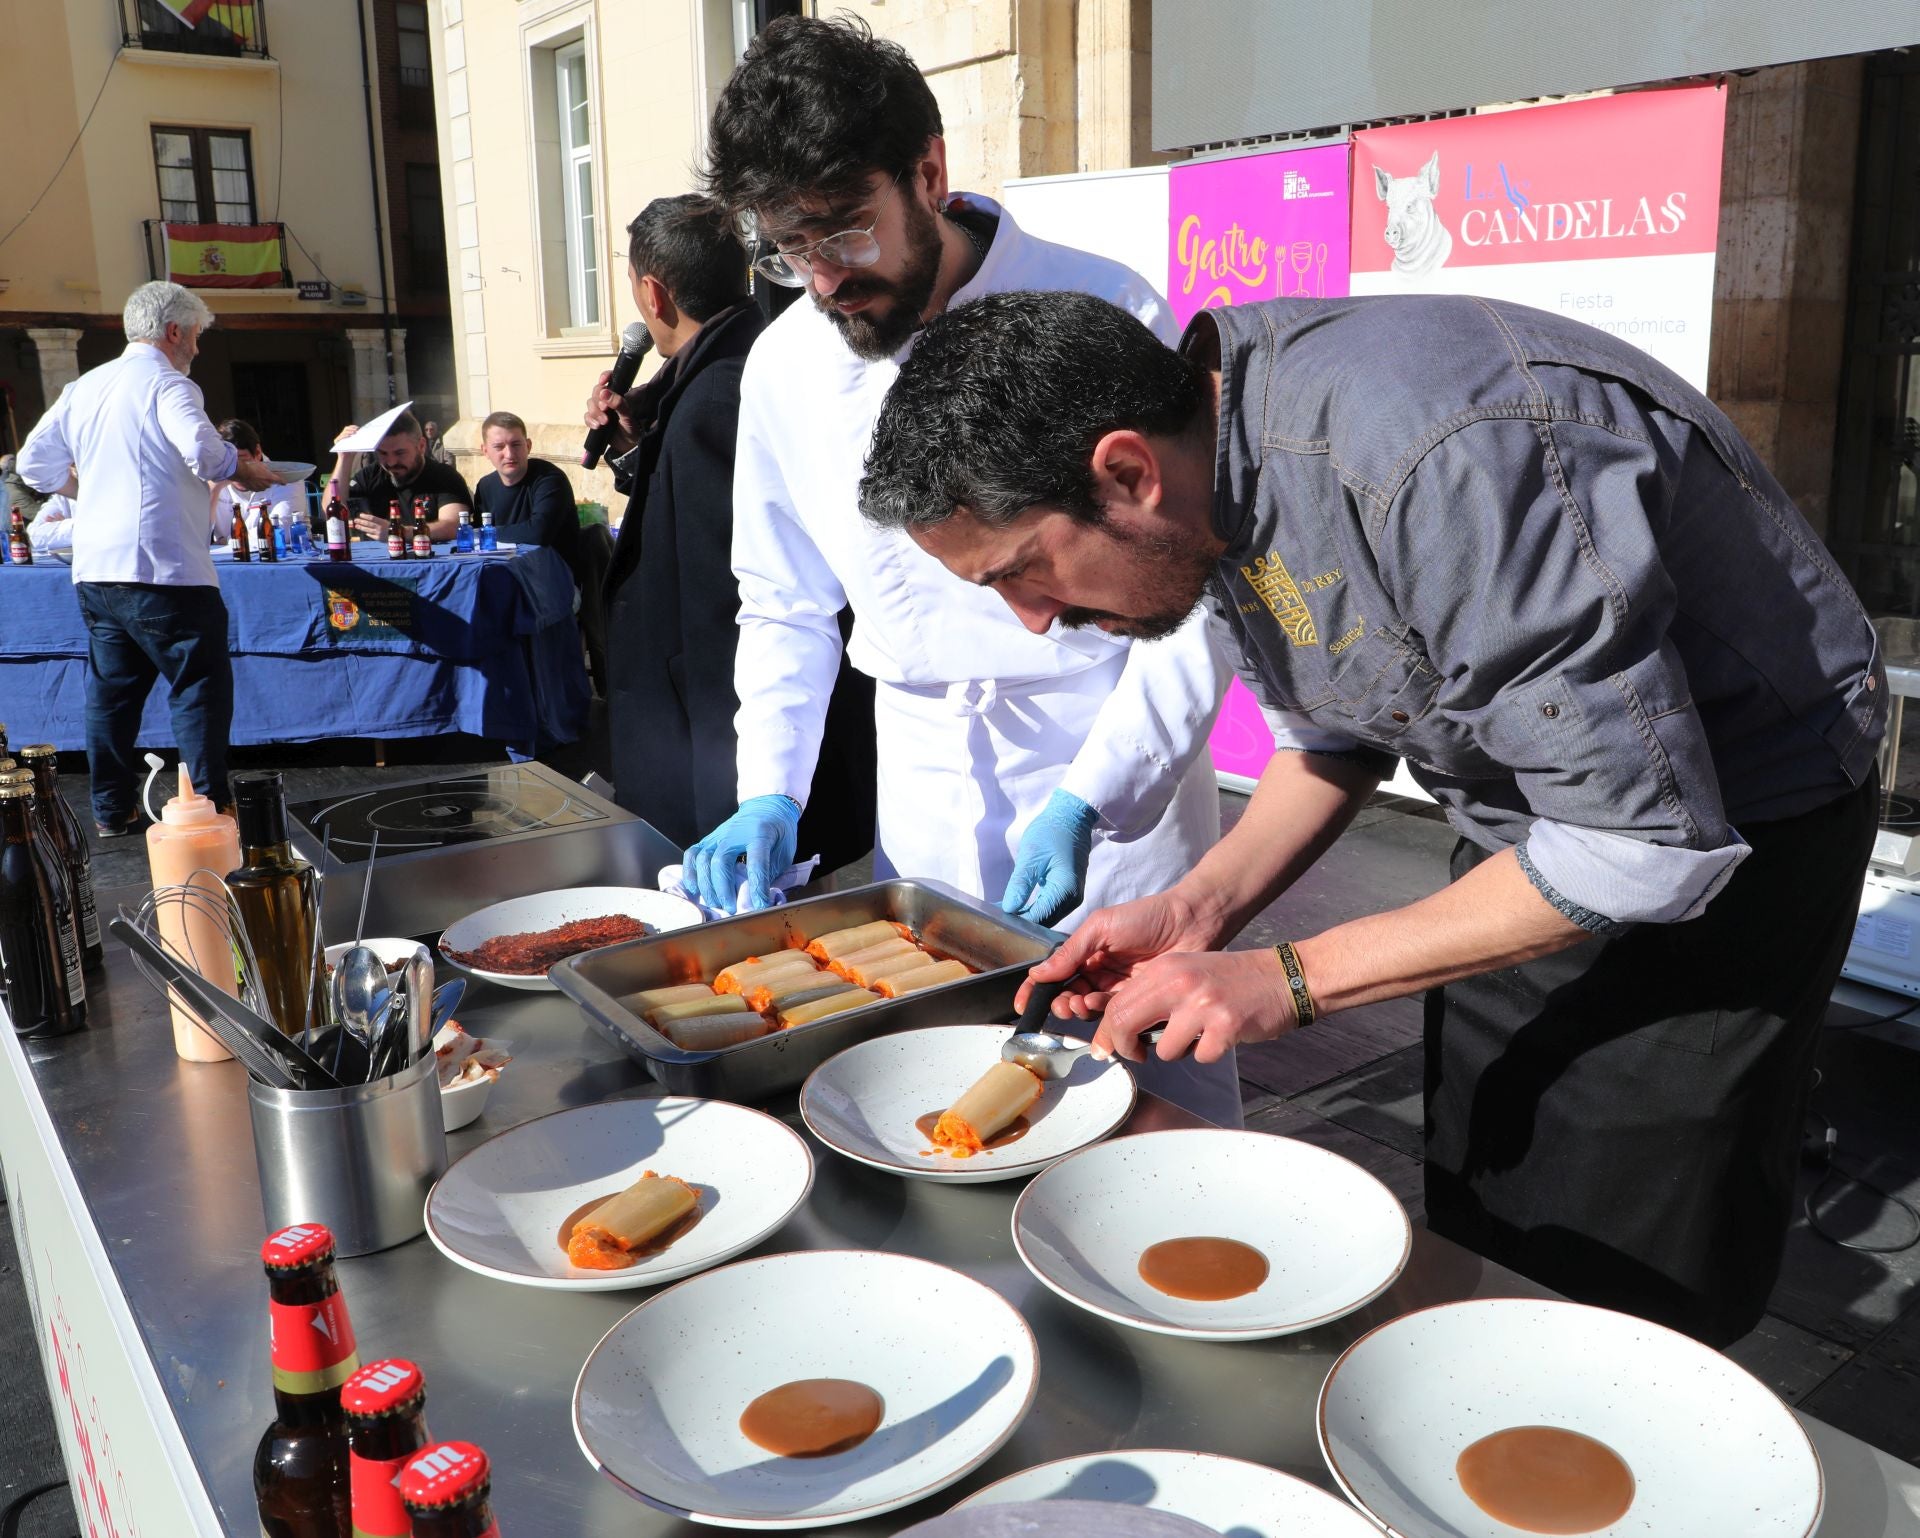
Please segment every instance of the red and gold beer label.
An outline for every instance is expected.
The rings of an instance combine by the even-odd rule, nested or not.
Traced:
[[[409,1538],[411,1523],[398,1487],[402,1469],[408,1460],[406,1456],[384,1460],[369,1459],[350,1452],[351,1538]]]
[[[485,1453],[473,1444],[454,1441],[433,1444],[416,1453],[407,1463],[401,1474],[400,1492],[409,1507],[431,1510],[456,1504],[487,1488],[490,1482],[490,1463]]]
[[[318,1303],[289,1305],[270,1300],[270,1342],[275,1386],[284,1392],[310,1394],[340,1386],[358,1370],[359,1359],[351,1322],[342,1297],[337,1291]]]

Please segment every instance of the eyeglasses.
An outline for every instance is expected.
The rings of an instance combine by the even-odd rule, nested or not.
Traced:
[[[874,221],[864,228],[839,232],[795,249],[774,249],[757,256],[752,264],[754,270],[769,281],[783,287],[799,289],[806,287],[816,258],[843,268],[865,268],[877,263],[882,253],[880,245],[873,233],[882,216],[877,212]],[[903,178],[896,178],[892,185],[897,188]]]

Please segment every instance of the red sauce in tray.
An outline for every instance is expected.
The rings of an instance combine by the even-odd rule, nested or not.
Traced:
[[[583,952],[643,937],[655,932],[642,922],[622,914],[573,921],[549,930],[494,936],[468,952],[449,949],[448,955],[461,964],[485,971],[515,975],[543,975],[561,960]]]

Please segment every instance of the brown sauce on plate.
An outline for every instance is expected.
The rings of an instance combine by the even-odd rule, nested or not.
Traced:
[[[634,1264],[663,1252],[698,1224],[705,1209],[697,1203],[692,1210],[646,1245],[628,1252]],[[567,1253],[574,1226],[594,1210],[620,1191],[616,1190],[591,1199],[568,1215],[558,1229],[557,1244],[563,1254]]]
[[[740,1431],[758,1446],[779,1456],[794,1458],[822,1457],[847,1451],[865,1441],[880,1424],[885,1406],[881,1396],[868,1386],[851,1380],[816,1378],[786,1383],[755,1398],[739,1418]]]
[[[1029,1118],[1023,1115],[1015,1120],[1005,1129],[982,1145],[981,1152],[990,1152],[1012,1144],[1025,1136],[1030,1129]],[[929,1112],[916,1120],[915,1126],[922,1136],[931,1142],[937,1124],[944,1110]],[[945,1150],[936,1147],[924,1151],[923,1156],[931,1157]]]
[[[1232,1239],[1194,1236],[1165,1240],[1148,1247],[1139,1258],[1138,1273],[1150,1286],[1170,1296],[1191,1301],[1220,1301],[1250,1294],[1263,1284],[1271,1268],[1265,1256],[1257,1249]]]
[[[1590,1437],[1558,1427],[1535,1425],[1502,1429],[1471,1444],[1458,1457],[1455,1471],[1463,1490],[1482,1511],[1499,1522],[1529,1532],[1558,1535],[1585,1534],[1610,1526],[1627,1513],[1635,1496],[1634,1478],[1626,1463],[1606,1445]]]

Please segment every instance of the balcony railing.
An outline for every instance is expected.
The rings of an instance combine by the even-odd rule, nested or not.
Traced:
[[[118,0],[125,47],[153,52],[236,58],[268,58],[266,26],[267,0],[175,0],[172,6],[160,0]]]
[[[188,287],[239,292],[294,288],[288,263],[285,224],[239,225],[215,224],[186,224],[152,219],[142,221],[149,279],[174,281]]]

